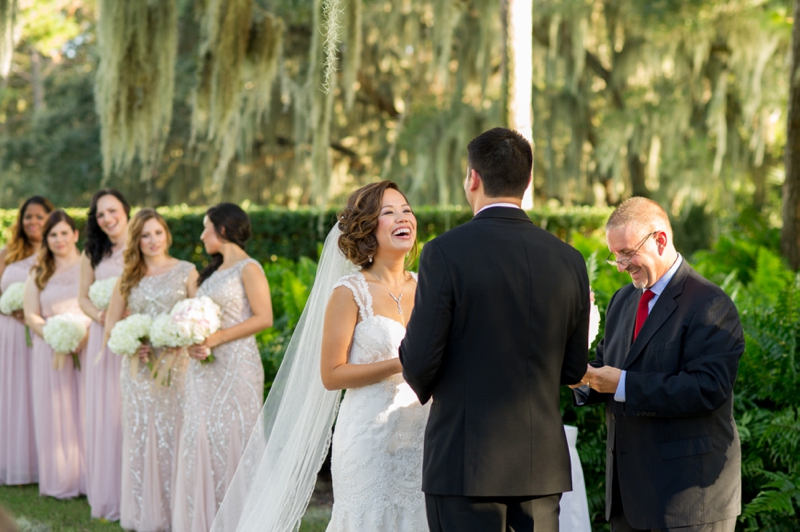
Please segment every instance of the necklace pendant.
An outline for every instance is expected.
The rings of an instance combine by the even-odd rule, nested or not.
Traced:
[[[401,316],[403,313],[402,307],[399,304],[398,302],[398,312]]]

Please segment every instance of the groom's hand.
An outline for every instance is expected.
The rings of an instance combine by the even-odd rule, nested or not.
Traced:
[[[593,389],[601,393],[616,393],[621,373],[620,369],[608,366],[597,368],[589,366],[586,374],[581,381],[587,384]]]

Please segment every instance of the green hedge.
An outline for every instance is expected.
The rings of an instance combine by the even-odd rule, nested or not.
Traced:
[[[272,207],[251,206],[246,207],[253,226],[253,236],[248,244],[248,253],[263,262],[276,261],[279,257],[296,260],[304,256],[317,260],[319,247],[335,221],[336,210],[289,209]],[[170,253],[177,257],[202,266],[207,259],[199,239],[206,207],[189,207],[184,205],[157,209],[167,220],[173,236],[173,245]],[[610,213],[610,209],[582,207],[577,208],[537,209],[528,213],[534,223],[566,240],[574,232],[587,234],[603,226]],[[422,243],[447,230],[470,220],[473,213],[466,207],[422,207],[415,210],[418,223],[418,236]],[[4,245],[7,237],[7,229],[16,221],[17,210],[0,210],[0,246]],[[75,219],[81,231],[85,226],[87,209],[70,208],[66,211]]]

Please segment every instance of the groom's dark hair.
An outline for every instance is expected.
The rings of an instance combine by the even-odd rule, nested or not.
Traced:
[[[516,131],[505,128],[493,128],[481,134],[470,142],[468,146],[468,160],[469,168],[476,170],[483,182],[484,191],[487,197],[513,197],[522,198],[528,185],[532,169],[532,152],[530,144],[521,134]]]

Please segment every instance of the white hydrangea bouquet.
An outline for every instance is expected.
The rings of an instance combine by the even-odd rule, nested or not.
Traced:
[[[14,312],[23,310],[24,304],[24,282],[19,282],[11,284],[0,296],[0,312],[6,315],[10,315]]]
[[[178,357],[178,349],[202,343],[221,326],[220,317],[221,311],[218,305],[207,296],[197,298],[191,298],[180,301],[173,308],[169,314],[160,314],[153,321],[149,337],[152,346],[165,349],[152,368],[153,377],[161,384],[169,385],[171,370]],[[211,355],[201,362],[206,363],[212,362],[215,358]]]
[[[107,279],[95,281],[89,288],[89,298],[95,307],[100,310],[106,310],[109,305],[112,293],[118,279],[118,277],[112,277]]]
[[[180,301],[173,308],[170,314],[178,330],[178,334],[181,340],[182,347],[201,344],[212,334],[218,331],[221,326],[221,309],[212,299],[206,296],[191,298]],[[212,353],[201,363],[209,363],[215,361]]]
[[[150,330],[149,338],[152,346],[158,348],[175,348],[182,347],[183,345],[179,329],[177,325],[170,314],[166,313],[162,313],[154,318]]]
[[[108,342],[108,347],[112,352],[122,356],[130,358],[131,376],[134,377],[138,374],[139,356],[136,356],[141,345],[146,342],[149,336],[153,321],[151,317],[145,314],[133,314],[126,318],[117,322],[111,332]]]
[[[152,377],[161,385],[169,385],[171,381],[171,370],[178,358],[178,350],[181,346],[180,336],[177,326],[169,313],[163,313],[156,316],[152,321],[149,334],[150,345],[155,348],[162,348],[163,350],[160,356],[153,362],[149,364]],[[159,371],[162,367],[164,371]]]
[[[70,313],[64,313],[48,318],[43,328],[43,340],[54,350],[53,369],[59,370],[63,368],[67,356],[71,354],[75,370],[81,370],[77,349],[87,333],[88,324],[86,316]]]

